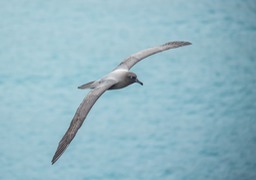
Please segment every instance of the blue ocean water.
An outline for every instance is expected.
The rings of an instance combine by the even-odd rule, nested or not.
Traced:
[[[256,47],[256,4],[254,0],[235,1],[173,0],[145,1],[131,0],[126,2],[116,0],[102,1],[86,0],[60,1],[48,1],[8,0],[0,2],[0,112],[1,116],[0,127],[0,179],[87,179],[129,179],[222,180],[249,180],[256,179]],[[78,106],[88,91],[81,91],[76,89],[79,85],[99,78],[110,71],[127,56],[142,49],[175,40],[191,41],[194,45],[172,50],[152,56],[141,62],[132,69],[145,86],[133,85],[125,89],[105,93],[96,103],[76,137],[63,155],[56,164],[52,165],[50,161]]]

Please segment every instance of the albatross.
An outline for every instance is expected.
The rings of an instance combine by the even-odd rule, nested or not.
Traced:
[[[115,89],[120,89],[130,85],[134,83],[139,83],[137,84],[143,85],[143,83],[139,80],[134,72],[129,71],[134,65],[143,59],[154,54],[171,49],[180,47],[192,44],[190,42],[182,41],[172,41],[174,42],[169,42],[162,45],[146,49],[138,52],[131,55],[127,58],[122,61],[119,65],[108,74],[104,76],[98,80],[89,82],[78,87],[80,89],[92,89],[88,94],[83,100],[79,106],[72,120],[68,129],[59,143],[56,151],[51,162],[54,164],[60,157],[64,152],[75,136],[79,129],[82,125],[86,117],[93,106],[98,99],[105,91]]]

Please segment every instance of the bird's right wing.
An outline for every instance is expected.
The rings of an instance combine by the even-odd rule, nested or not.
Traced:
[[[136,53],[131,55],[119,64],[115,69],[125,69],[129,70],[131,68],[137,63],[143,59],[154,54],[170,49],[176,48],[188,45],[192,45],[191,44],[190,42],[180,41],[172,41],[174,42],[169,42],[160,46],[154,47],[140,51]]]
[[[78,108],[75,114],[67,131],[59,143],[58,147],[54,155],[52,160],[52,164],[54,164],[64,152],[65,150],[68,146],[75,136],[78,130],[82,125],[84,121],[90,110],[100,96],[108,89],[115,84],[116,84],[116,81],[112,80],[107,80],[105,81],[104,81],[97,87],[91,91],[89,93],[84,99]]]

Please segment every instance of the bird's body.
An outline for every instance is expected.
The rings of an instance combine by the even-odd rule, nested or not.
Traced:
[[[139,81],[135,73],[129,71],[131,67],[133,67],[136,63],[149,56],[159,52],[174,48],[176,48],[187,45],[189,45],[192,43],[180,41],[176,41],[174,42],[170,42],[160,46],[155,47],[140,51],[130,56],[123,61],[112,71],[98,80],[87,83],[78,87],[80,89],[85,89],[89,88],[92,89],[84,99],[78,108],[71,122],[70,126],[65,134],[59,143],[58,147],[54,155],[52,161],[52,165],[56,162],[63,153],[75,136],[78,130],[82,125],[91,108],[97,100],[106,90],[119,89],[123,88],[131,84],[135,83],[144,84],[140,81]]]

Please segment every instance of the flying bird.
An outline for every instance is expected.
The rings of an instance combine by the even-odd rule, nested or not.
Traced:
[[[119,89],[123,88],[134,83],[139,83],[137,84],[144,85],[137,77],[135,73],[129,71],[134,65],[143,59],[154,54],[167,50],[184,46],[192,44],[190,42],[180,41],[175,41],[173,42],[169,42],[159,46],[150,48],[143,50],[131,55],[120,63],[119,65],[108,74],[104,76],[98,80],[89,82],[78,87],[80,89],[92,89],[88,94],[83,100],[79,106],[72,120],[68,129],[63,137],[59,143],[56,151],[51,162],[54,164],[60,157],[64,152],[75,136],[79,129],[82,125],[84,121],[90,110],[97,100],[106,90]]]

